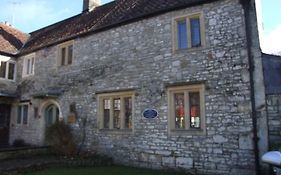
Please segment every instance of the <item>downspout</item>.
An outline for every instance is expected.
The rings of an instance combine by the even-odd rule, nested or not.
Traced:
[[[240,0],[241,5],[242,4],[244,11],[245,19],[246,33],[247,47],[248,57],[249,67],[250,81],[251,95],[251,104],[252,112],[253,132],[254,151],[255,159],[255,165],[256,175],[261,175],[260,169],[259,150],[258,144],[259,138],[258,139],[257,120],[256,104],[255,95],[254,77],[254,73],[253,73],[255,68],[253,59],[254,57],[251,51],[252,42],[251,31],[251,26],[249,18],[250,17],[251,1],[252,0]]]

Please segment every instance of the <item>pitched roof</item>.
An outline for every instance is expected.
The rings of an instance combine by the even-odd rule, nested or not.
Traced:
[[[31,37],[30,38],[21,51],[21,54],[24,54],[38,50],[42,48],[60,43],[69,40],[73,39],[79,36],[97,32],[115,27],[139,20],[145,18],[155,15],[178,9],[197,5],[212,2],[218,0],[116,0],[112,2],[98,7],[97,7],[91,12],[82,13],[78,15],[57,23],[41,29],[30,33]]]
[[[4,23],[0,23],[0,52],[2,53],[11,54],[15,54],[21,49],[23,45],[26,41],[28,37],[28,34],[26,34]]]

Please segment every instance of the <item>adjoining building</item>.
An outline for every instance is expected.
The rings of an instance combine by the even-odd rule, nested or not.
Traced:
[[[280,149],[281,141],[281,56],[271,55],[267,54],[263,54],[262,57],[263,65],[264,77],[265,85],[265,89],[267,104],[267,111],[269,131],[268,136],[269,134],[269,145],[270,149]]]
[[[16,79],[16,58],[15,60],[16,55],[26,41],[28,37],[28,35],[14,28],[6,22],[4,23],[0,23],[0,148],[9,144],[9,128],[10,124],[11,106],[16,98],[16,86],[17,88]]]
[[[199,174],[225,174],[229,175],[246,174],[265,174],[267,166],[260,162],[260,156],[268,150],[268,130],[265,87],[263,77],[262,56],[258,36],[255,4],[254,0],[160,0],[155,1],[139,0],[119,0],[103,5],[98,1],[84,0],[83,13],[31,33],[24,45],[11,55],[15,63],[13,80],[0,80],[11,83],[11,86],[0,86],[0,91],[7,95],[1,98],[1,103],[10,105],[4,109],[10,110],[9,137],[10,145],[17,139],[23,139],[27,144],[44,145],[44,129],[59,119],[63,119],[71,125],[79,141],[81,134],[85,132],[85,148],[112,156],[116,163],[140,167],[159,168],[176,168]],[[2,100],[7,98],[8,102]]]

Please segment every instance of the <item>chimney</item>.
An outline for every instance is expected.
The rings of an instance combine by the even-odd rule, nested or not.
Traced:
[[[86,12],[91,11],[96,7],[101,5],[101,0],[83,0],[83,12]]]
[[[5,21],[4,24],[11,27],[12,25],[7,21]]]

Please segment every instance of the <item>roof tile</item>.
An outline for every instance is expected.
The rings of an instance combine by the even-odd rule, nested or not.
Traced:
[[[218,1],[216,0],[117,0],[95,8],[93,11],[83,13],[60,22],[41,29],[31,33],[31,37],[30,38],[21,51],[21,54],[24,54],[35,51],[44,47],[50,46],[64,41],[72,39],[78,36],[100,31],[100,30],[104,30],[120,25],[144,18],[150,16],[155,15],[174,10],[179,8],[183,8],[209,2]]]
[[[16,54],[22,47],[24,43],[27,39],[28,38],[28,34],[26,34],[4,23],[0,23],[0,51],[6,53],[12,54]]]

